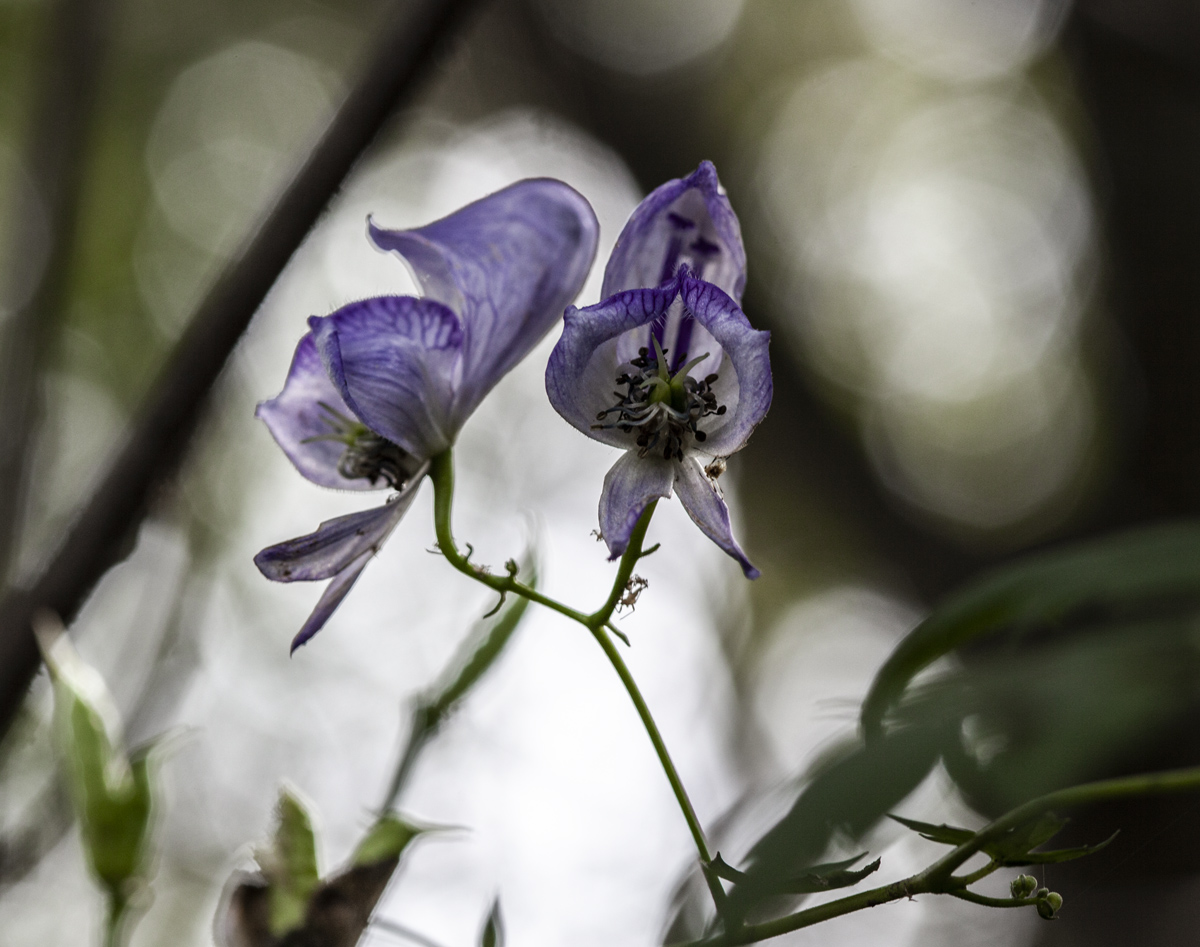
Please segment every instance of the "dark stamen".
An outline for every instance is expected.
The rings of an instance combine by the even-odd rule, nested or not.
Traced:
[[[659,451],[664,459],[683,460],[685,443],[689,434],[698,443],[706,441],[708,435],[697,426],[704,417],[725,415],[727,406],[719,405],[712,387],[719,377],[715,372],[699,380],[685,373],[707,357],[707,353],[689,362],[685,351],[676,361],[674,376],[668,373],[666,352],[653,337],[654,355],[645,347],[639,349],[639,357],[630,363],[644,371],[634,374],[621,370],[616,377],[616,384],[625,388],[625,392],[613,392],[617,400],[614,405],[597,413],[596,422],[603,422],[611,415],[616,415],[612,421],[592,425],[593,429],[616,429],[626,433],[638,432],[635,441],[640,458]]]

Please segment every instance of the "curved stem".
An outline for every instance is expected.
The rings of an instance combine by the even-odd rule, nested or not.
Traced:
[[[455,568],[466,575],[502,594],[513,593],[562,614],[587,628],[598,642],[616,671],[633,703],[653,746],[693,838],[701,863],[702,872],[719,912],[724,908],[725,891],[710,867],[712,858],[702,826],[655,721],[630,671],[605,629],[611,627],[611,619],[631,578],[637,560],[655,550],[643,551],[643,544],[655,507],[654,501],[644,511],[636,524],[621,560],[608,598],[600,608],[587,615],[540,593],[510,576],[496,576],[482,567],[471,564],[468,557],[460,553],[454,540],[451,525],[454,486],[453,453],[448,450],[432,459],[429,474],[435,490],[434,510],[436,534],[440,551]]]

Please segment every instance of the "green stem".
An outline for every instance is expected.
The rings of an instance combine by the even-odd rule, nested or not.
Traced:
[[[952,872],[980,850],[1009,831],[1048,811],[1111,799],[1200,789],[1200,767],[1086,783],[1041,796],[1012,810],[982,829],[929,868],[900,881],[823,904],[790,915],[688,943],[677,947],[729,947],[761,941],[866,908],[923,893],[947,894],[976,903],[999,907],[1013,907],[1036,904],[1033,900],[993,899],[967,891],[961,885],[965,879],[952,878]]]
[[[436,534],[440,551],[455,568],[466,575],[502,594],[513,593],[562,614],[587,628],[602,648],[619,676],[648,734],[693,838],[707,885],[719,912],[724,908],[725,891],[709,867],[712,859],[704,831],[655,721],[631,673],[605,630],[627,587],[637,561],[654,550],[643,551],[643,544],[657,501],[649,503],[635,526],[621,560],[608,598],[600,608],[588,615],[539,593],[511,576],[497,576],[469,562],[469,557],[460,553],[454,540],[451,526],[454,480],[452,451],[448,450],[432,459],[429,473],[435,490],[434,510]]]
[[[1190,768],[1097,781],[1068,788],[1044,795],[1015,808],[979,831],[969,840],[956,848],[918,876],[937,885],[972,856],[1013,829],[1051,810],[1068,808],[1103,800],[1142,795],[1152,795],[1200,789],[1200,767]]]
[[[127,900],[110,890],[108,898],[103,943],[104,947],[122,947],[125,940],[123,928],[128,904]]]
[[[491,574],[485,568],[471,564],[468,557],[459,552],[452,534],[451,521],[454,487],[453,452],[449,449],[432,459],[429,474],[435,490],[435,530],[439,549],[449,563],[461,572],[501,594],[516,594],[583,624],[588,625],[588,616],[540,593],[509,575],[501,576]]]

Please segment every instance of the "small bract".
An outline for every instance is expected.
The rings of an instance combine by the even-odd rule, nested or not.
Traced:
[[[266,578],[281,582],[333,579],[294,640],[293,650],[308,641],[325,623],[410,506],[433,457],[450,448],[463,424],[488,392],[542,339],[581,289],[595,255],[598,225],[588,201],[566,184],[553,179],[529,179],[514,184],[421,228],[405,231],[384,230],[368,220],[368,235],[378,249],[398,253],[414,271],[424,295],[377,297],[354,302],[325,317],[313,317],[296,350],[282,393],[258,406],[257,413],[299,472],[314,483],[339,489],[396,491],[383,506],[326,521],[309,535],[266,548],[254,558]]]
[[[619,238],[605,270],[603,302],[586,308],[567,308],[563,335],[550,357],[546,378],[548,396],[558,413],[591,438],[627,450],[606,475],[599,506],[600,530],[613,559],[624,553],[634,526],[651,501],[677,494],[693,521],[753,579],[759,574],[733,537],[727,508],[717,482],[726,458],[742,448],[771,405],[772,381],[768,353],[769,333],[753,329],[738,304],[745,284],[745,256],[739,224],[711,163],[705,161],[691,176],[663,184],[638,205]]]

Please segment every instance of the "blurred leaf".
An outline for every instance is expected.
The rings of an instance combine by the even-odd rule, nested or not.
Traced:
[[[450,663],[447,683],[423,696],[413,708],[408,740],[388,793],[386,806],[395,805],[424,746],[470,690],[498,660],[526,614],[529,600],[515,595],[495,622],[485,619],[476,624]],[[523,558],[516,574],[526,574],[525,583],[534,589],[537,585],[536,556],[531,549]]]
[[[999,839],[983,847],[984,852],[1001,861],[1024,856],[1059,833],[1066,824],[1066,820],[1060,818],[1053,813],[1046,813],[1028,823],[1015,827]]]
[[[44,616],[38,619],[38,639],[52,677],[55,695],[56,741],[64,761],[72,802],[80,822],[82,842],[92,871],[118,905],[124,905],[144,869],[153,807],[152,775],[148,748],[129,759],[119,744],[120,720],[99,672],[84,663],[55,619]]]
[[[1071,848],[1041,852],[1029,852],[1022,856],[1015,858],[996,859],[1003,865],[1007,867],[1015,867],[1039,864],[1049,864],[1069,861],[1095,853],[1107,847],[1117,836],[1120,832],[1114,832],[1110,837],[1099,843]]]
[[[279,826],[271,849],[258,857],[263,874],[236,873],[229,883],[217,925],[218,941],[229,947],[355,947],[402,856],[414,839],[425,831],[394,815],[385,815],[374,824],[358,846],[345,869],[321,881],[316,876],[315,837],[310,816],[298,799],[285,789],[279,803]]]
[[[441,691],[424,703],[436,725],[496,662],[521,622],[529,605],[529,600],[519,596],[515,596],[488,630],[488,622],[480,622],[468,637],[457,660],[451,665],[461,668]],[[528,552],[522,561],[520,571],[526,574],[525,583],[536,590],[538,578],[532,552]]]
[[[862,724],[869,739],[880,732],[885,717],[915,675],[939,657],[972,640],[1004,630],[1024,634],[1034,630],[1070,623],[1132,618],[1150,609],[1194,612],[1200,600],[1200,524],[1190,523],[1135,531],[1059,551],[1032,556],[988,574],[948,598],[898,646],[879,671],[863,704]]]
[[[974,837],[975,833],[970,830],[954,827],[944,824],[936,825],[902,817],[888,813],[889,818],[920,834],[924,838],[931,841],[954,846],[960,845]]]
[[[848,868],[831,868],[827,866],[818,866],[801,876],[786,883],[783,889],[785,893],[798,894],[817,893],[828,890],[852,886],[879,869],[881,865],[881,858],[877,859],[860,869],[853,870]],[[852,860],[856,861],[863,856],[861,855]]]
[[[394,814],[387,814],[379,819],[360,843],[351,859],[351,865],[369,865],[389,859],[398,859],[410,843],[426,830],[417,827]]]
[[[947,770],[973,807],[996,816],[1035,796],[1100,776],[1140,754],[1149,734],[1161,731],[1200,701],[1200,650],[1194,637],[1194,618],[1117,626],[1007,653],[976,656],[967,664],[911,689],[891,715],[894,722],[911,726],[941,722],[948,736],[941,753]]]
[[[755,844],[749,855],[750,865],[730,893],[730,910],[743,915],[758,900],[788,891],[788,886],[812,872],[817,858],[824,852],[836,831],[855,839],[861,836],[927,777],[936,760],[944,736],[939,727],[921,726],[895,730],[868,744],[852,743],[840,757],[815,774],[786,815]]]
[[[310,897],[320,883],[316,852],[316,838],[309,813],[295,794],[285,788],[281,791],[277,807],[277,827],[271,848],[257,856],[269,886],[269,929],[278,937],[303,924]]]
[[[500,907],[499,897],[494,902],[480,937],[480,947],[504,947],[504,929]]]

